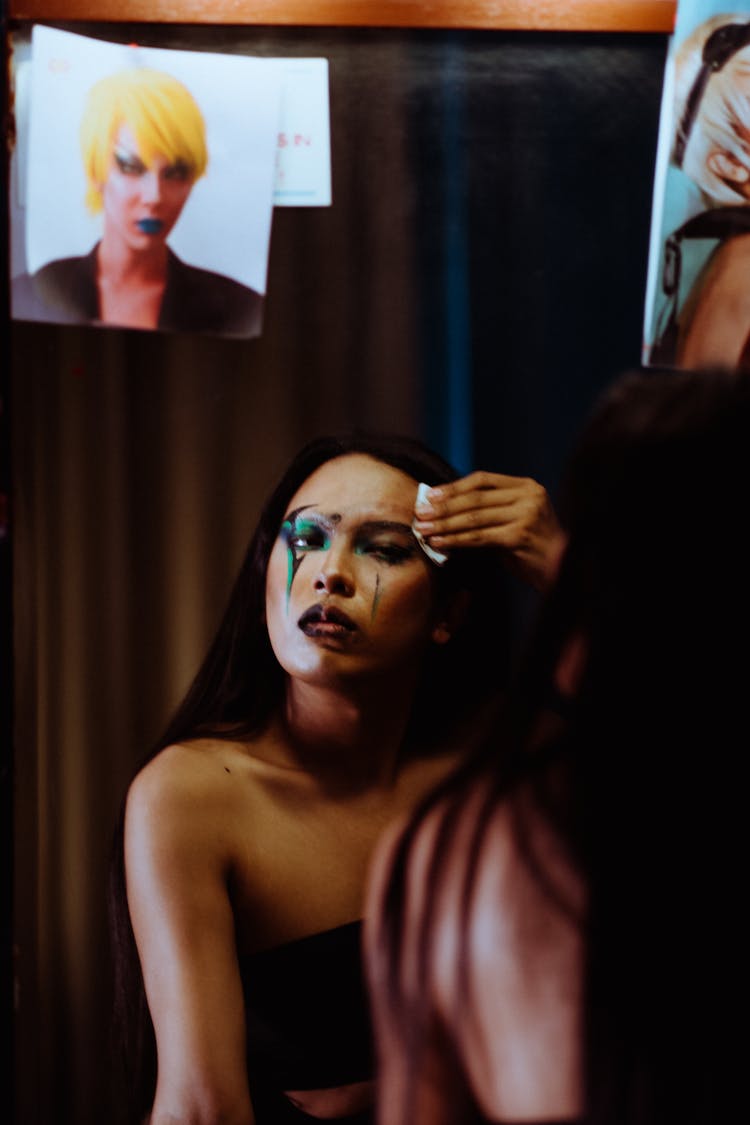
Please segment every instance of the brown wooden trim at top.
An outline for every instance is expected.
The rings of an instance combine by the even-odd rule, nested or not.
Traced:
[[[671,32],[674,27],[676,0],[8,0],[8,15],[13,19],[31,20],[184,23],[213,24],[466,28],[512,30]]]

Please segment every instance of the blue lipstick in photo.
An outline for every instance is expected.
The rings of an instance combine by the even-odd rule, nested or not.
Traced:
[[[158,234],[162,229],[164,224],[162,220],[155,218],[144,218],[137,221],[136,225],[143,233],[150,234]]]

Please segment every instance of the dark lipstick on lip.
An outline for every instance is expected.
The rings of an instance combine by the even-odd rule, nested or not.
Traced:
[[[313,632],[320,627],[333,627],[351,632],[355,631],[356,626],[346,613],[333,607],[327,607],[319,604],[311,607],[302,614],[298,622],[299,628],[305,632]]]
[[[162,229],[164,224],[162,220],[155,218],[144,218],[137,221],[136,225],[143,233],[150,234],[158,234]]]

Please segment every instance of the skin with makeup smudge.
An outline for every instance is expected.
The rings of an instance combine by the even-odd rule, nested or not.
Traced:
[[[288,561],[287,604],[288,606],[293,579],[305,554],[302,543],[319,538],[323,525],[301,518],[301,514],[306,508],[299,508],[289,513],[282,526],[282,536],[287,543]],[[323,534],[323,540],[320,544],[321,549],[326,550],[330,547],[330,536]],[[333,514],[327,518],[333,524],[340,522],[340,515]]]
[[[299,509],[289,514],[282,526],[282,535],[287,541],[288,560],[287,607],[294,577],[307,551],[315,549],[326,551],[330,549],[331,535],[335,533],[335,526],[341,522],[341,514],[333,513],[326,517],[306,520],[298,517],[304,509]],[[374,620],[381,595],[381,577],[376,573],[375,580],[375,591],[372,603],[371,620]],[[389,556],[393,564],[402,556],[402,547],[385,548],[381,545],[380,552]],[[357,553],[366,553],[369,546],[366,541],[356,548]],[[327,522],[333,526],[330,532],[326,529]],[[381,524],[377,531],[387,530],[385,526]],[[400,524],[397,529],[400,535],[401,529]]]
[[[109,174],[101,189],[104,217],[104,238],[115,241],[124,249],[137,254],[163,245],[182,212],[193,186],[193,174],[183,161],[171,162],[162,155],[156,155],[150,165],[142,158],[137,139],[128,124],[122,124],[115,139]]]
[[[411,527],[417,485],[408,475],[365,455],[353,454],[328,462],[317,469],[295,494],[270,558],[266,586],[266,614],[270,639],[277,658],[289,675],[313,683],[329,675],[399,677],[415,666],[431,640],[437,616],[435,584],[431,566],[415,540]]]

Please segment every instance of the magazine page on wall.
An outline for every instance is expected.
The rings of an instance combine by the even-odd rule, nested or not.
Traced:
[[[665,71],[655,177],[642,354],[643,364],[687,368],[711,365],[736,369],[750,365],[750,0],[679,0],[674,33],[670,40]]]
[[[12,212],[13,252],[10,311],[15,319],[247,337],[261,333],[274,196],[281,99],[281,73],[273,60],[113,43],[37,25],[32,33],[30,75],[22,91],[27,101],[19,143],[16,204]]]

